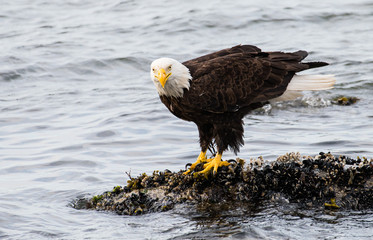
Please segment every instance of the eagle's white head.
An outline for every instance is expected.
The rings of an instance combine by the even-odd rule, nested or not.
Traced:
[[[181,63],[174,59],[170,58],[159,58],[152,62],[150,74],[151,74],[151,78],[154,83],[159,95],[164,95],[170,97],[182,97],[184,92],[183,88],[189,89],[190,85],[189,80],[193,79],[190,74],[189,69]]]

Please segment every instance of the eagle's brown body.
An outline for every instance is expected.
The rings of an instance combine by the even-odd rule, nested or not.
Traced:
[[[307,56],[307,51],[298,51],[293,53],[273,52],[262,52],[258,47],[247,45],[241,45],[226,49],[194,59],[187,61],[183,63],[189,70],[192,77],[189,89],[184,89],[183,97],[172,97],[164,95],[160,96],[161,100],[174,115],[182,119],[194,122],[198,127],[202,151],[205,151],[214,140],[220,154],[228,148],[237,153],[243,142],[243,117],[252,110],[261,107],[271,99],[281,96],[285,91],[290,81],[296,72],[327,65],[323,62],[314,62],[304,63],[300,62]]]

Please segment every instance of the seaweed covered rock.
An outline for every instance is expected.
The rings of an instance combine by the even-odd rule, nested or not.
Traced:
[[[347,106],[357,103],[360,99],[356,97],[351,97],[341,96],[337,96],[339,97],[335,97],[332,101],[332,103],[338,105]]]
[[[136,178],[129,178],[127,186],[122,187],[118,186],[112,190],[96,196],[90,199],[81,199],[75,203],[75,208],[83,208],[110,211],[126,215],[135,215],[172,209],[176,204],[186,203],[190,204],[219,203],[258,203],[268,201],[279,201],[285,198],[287,202],[300,204],[301,206],[318,208],[323,207],[350,209],[373,209],[373,159],[353,159],[343,156],[336,157],[329,153],[321,153],[314,157],[307,156],[301,157],[299,153],[293,153],[282,156],[273,162],[265,162],[262,158],[252,159],[246,165],[244,160],[240,159],[233,161],[230,166],[220,168],[216,176],[204,176],[196,173],[185,175],[182,171],[174,173],[167,170],[162,172],[156,171],[150,176],[143,174]]]

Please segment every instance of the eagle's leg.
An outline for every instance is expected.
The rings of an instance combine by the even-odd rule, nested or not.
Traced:
[[[218,153],[212,160],[205,164],[204,165],[204,170],[203,170],[198,173],[204,174],[208,173],[212,168],[213,170],[213,174],[216,174],[219,167],[226,166],[230,165],[230,163],[226,161],[222,161],[221,159],[222,157],[222,153]]]
[[[207,159],[206,154],[207,151],[206,150],[204,151],[202,150],[197,159],[195,163],[194,163],[190,166],[189,170],[188,170],[183,174],[188,174],[195,169],[195,168],[198,164],[208,162],[212,160],[213,159]]]
[[[213,125],[208,123],[204,124],[197,124],[197,125],[199,132],[201,151],[201,152],[198,157],[196,162],[191,165],[189,170],[188,170],[183,174],[188,174],[195,169],[195,168],[198,164],[208,162],[212,160],[213,159],[207,159],[206,154],[210,144],[211,144],[213,136]]]
[[[230,165],[229,162],[221,160],[222,154],[226,149],[231,148],[236,154],[239,150],[239,146],[243,145],[243,124],[242,119],[238,118],[236,119],[231,119],[227,122],[221,122],[214,125],[213,130],[213,134],[217,148],[218,152],[216,156],[209,162],[204,165],[204,169],[198,173],[207,174],[212,168],[215,176],[219,167],[226,166]]]

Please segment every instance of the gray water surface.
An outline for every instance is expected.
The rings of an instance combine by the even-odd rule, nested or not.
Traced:
[[[1,1],[0,19],[0,238],[11,239],[211,239],[219,238],[262,239],[370,239],[373,235],[373,213],[369,211],[340,211],[334,212],[301,210],[289,205],[202,212],[192,207],[180,206],[168,212],[133,217],[117,216],[110,213],[76,210],[69,205],[74,199],[99,194],[117,185],[126,185],[126,171],[135,176],[143,172],[151,173],[155,170],[179,171],[189,162],[194,162],[199,153],[198,134],[194,124],[177,119],[163,106],[149,77],[149,65],[156,58],[166,56],[182,61],[238,44],[254,44],[266,51],[295,51],[301,49],[309,51],[309,61],[327,61],[332,65],[307,72],[321,74],[335,74],[338,80],[334,89],[316,93],[307,92],[303,98],[291,103],[282,103],[266,106],[245,118],[245,144],[238,156],[245,159],[261,156],[274,161],[278,155],[294,151],[306,155],[315,155],[322,150],[354,157],[360,156],[373,157],[373,23],[373,2],[364,0],[318,1],[163,1],[92,1],[32,1]],[[339,95],[360,97],[358,104],[348,106],[331,105],[331,100]],[[226,152],[223,158],[235,158],[232,153]]]

